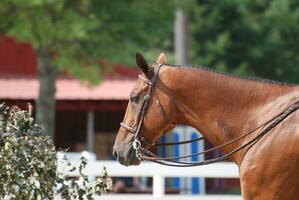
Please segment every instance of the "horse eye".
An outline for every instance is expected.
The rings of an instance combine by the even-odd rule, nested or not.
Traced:
[[[131,96],[130,99],[131,102],[136,103],[138,102],[139,98],[138,96]]]

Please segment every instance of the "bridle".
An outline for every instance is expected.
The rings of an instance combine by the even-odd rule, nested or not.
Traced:
[[[145,138],[144,136],[140,137],[140,130],[143,123],[148,104],[151,97],[154,91],[154,88],[160,69],[163,65],[164,64],[156,64],[159,66],[154,66],[154,71],[151,80],[146,79],[143,75],[139,75],[139,79],[143,81],[150,86],[147,94],[143,97],[142,101],[141,108],[138,113],[137,118],[137,126],[133,127],[132,127],[128,125],[123,122],[120,123],[121,127],[127,129],[130,133],[134,134],[133,147],[135,149],[136,153],[136,157],[140,160],[142,156],[140,151],[141,145],[142,147],[141,142],[143,142],[147,144],[152,146],[156,145],[160,145],[152,142]],[[169,119],[169,118],[165,110],[161,104],[159,100],[157,101],[160,112],[163,116],[165,121],[169,123],[173,126],[175,126]]]
[[[154,66],[154,73],[150,81],[144,77],[140,75],[139,78],[149,85],[149,91],[143,98],[140,111],[138,112],[137,119],[137,126],[132,127],[128,125],[123,122],[120,125],[134,135],[134,139],[132,145],[138,159],[151,161],[156,163],[169,166],[182,167],[187,167],[204,165],[213,163],[223,161],[227,159],[235,153],[245,148],[253,145],[259,140],[267,133],[294,112],[299,109],[299,101],[297,101],[287,108],[269,120],[263,123],[257,127],[250,131],[230,141],[223,144],[204,151],[188,155],[183,156],[171,157],[167,157],[163,158],[158,156],[150,151],[142,148],[142,142],[148,145],[153,146],[167,146],[185,144],[197,141],[203,140],[205,137],[201,137],[190,140],[178,142],[168,143],[158,143],[152,142],[147,139],[143,136],[140,136],[140,130],[142,126],[147,108],[150,99],[154,92],[154,87],[159,74],[160,69],[164,64],[156,64],[159,66]],[[204,154],[208,153],[232,144],[242,139],[258,130],[257,135],[247,142],[225,154],[219,157],[198,162],[191,162],[177,161],[180,159],[187,158]],[[163,116],[165,121],[170,125],[175,126],[175,124],[171,122],[167,114],[160,101],[157,101],[160,112]]]

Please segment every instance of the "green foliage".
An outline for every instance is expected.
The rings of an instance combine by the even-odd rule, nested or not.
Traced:
[[[11,199],[36,199],[40,196],[43,198],[49,198],[53,197],[53,189],[55,185],[56,169],[56,153],[53,145],[50,139],[43,133],[43,129],[39,126],[33,124],[33,119],[31,116],[31,109],[29,112],[21,111],[16,108],[9,109],[1,103],[0,112],[0,197],[10,196]]]
[[[109,178],[105,167],[102,172],[95,182],[92,182],[87,175],[86,176],[83,172],[88,162],[86,158],[82,156],[80,160],[79,166],[77,168],[72,165],[65,157],[61,160],[62,164],[67,165],[71,172],[78,170],[79,174],[79,177],[75,179],[66,177],[59,173],[56,180],[56,195],[60,195],[64,199],[68,200],[79,199],[94,199],[94,194],[98,194],[110,192],[112,189],[112,182],[111,178]]]
[[[102,0],[65,0],[53,1],[37,0],[31,1],[5,0],[0,2],[0,15],[8,17],[0,19],[0,33],[8,35],[15,36],[18,40],[25,41],[32,43],[37,52],[41,49],[45,49],[50,52],[53,58],[52,66],[61,71],[66,71],[78,78],[90,80],[92,83],[96,83],[100,77],[100,66],[94,65],[96,60],[103,59],[113,63],[123,63],[129,65],[135,65],[134,58],[136,51],[144,52],[148,57],[156,57],[162,51],[170,52],[172,48],[172,32],[174,9],[177,3],[171,0],[160,1],[160,0],[147,1],[129,0],[118,1]]]
[[[36,49],[45,45],[55,56],[55,67],[61,71],[66,70],[77,77],[90,80],[94,83],[98,82],[100,68],[94,64],[94,59],[104,59],[114,63],[123,63],[129,65],[135,65],[133,57],[136,51],[143,52],[147,58],[155,58],[162,50],[170,56],[169,62],[173,63],[172,45],[174,12],[175,8],[179,6],[189,13],[189,24],[191,28],[191,62],[211,66],[223,71],[247,75],[258,75],[264,77],[297,82],[299,73],[298,67],[299,61],[298,51],[299,47],[299,6],[297,0],[246,0],[242,1],[236,0],[221,1],[213,0],[197,0],[179,1],[167,0],[163,1],[157,0],[149,1],[127,0],[120,1],[98,0],[84,0],[74,1],[70,0],[52,1],[36,0],[32,1],[4,0],[0,3],[0,16],[7,16],[0,19],[0,33],[14,35],[20,40],[31,41]]]
[[[66,71],[78,78],[83,79],[87,79],[94,83],[98,82],[100,77],[99,66],[95,65],[95,59],[99,56],[95,42],[101,21],[95,16],[92,1],[88,0],[81,0],[77,1],[67,0],[52,1],[38,0],[29,1],[9,0],[5,0],[0,2],[0,12],[1,16],[9,16],[1,20],[0,31],[4,34],[13,36],[22,41],[30,42],[36,51],[38,56],[41,50],[46,50],[51,56],[51,65],[59,71]]]
[[[193,38],[192,59],[194,63],[199,63],[225,71],[239,74],[254,75],[270,78],[294,82],[298,82],[299,72],[299,39],[298,35],[299,27],[299,5],[297,0],[286,0],[282,1],[278,0],[248,0],[240,1],[236,0],[224,1],[213,1],[199,0],[198,5],[193,7],[191,17],[192,34]]]
[[[9,108],[2,104],[0,106],[0,199],[25,199],[23,200],[53,199],[55,195],[60,195],[65,199],[73,199],[80,198],[93,199],[95,193],[105,192],[111,189],[111,181],[108,177],[105,169],[100,177],[94,182],[90,182],[87,177],[82,171],[87,163],[86,158],[81,158],[81,162],[79,166],[79,177],[76,179],[68,177],[57,171],[58,160],[56,151],[52,141],[45,133],[43,128],[35,123],[31,115],[31,106],[28,111],[23,111],[15,107]],[[76,170],[76,167],[71,166],[72,170]]]
[[[149,1],[129,0],[116,1],[104,0],[99,1],[94,1],[97,19],[101,19],[101,23],[98,38],[100,46],[97,49],[102,52],[100,57],[116,63],[122,63],[130,65],[135,65],[135,61],[134,59],[136,51],[142,52],[147,58],[156,58],[162,50],[171,55],[174,12],[176,2],[172,0],[153,0]]]

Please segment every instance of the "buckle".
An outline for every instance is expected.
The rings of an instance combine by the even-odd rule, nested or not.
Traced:
[[[141,142],[136,138],[135,138],[132,145],[133,147],[133,149],[138,150],[139,150],[141,146]]]

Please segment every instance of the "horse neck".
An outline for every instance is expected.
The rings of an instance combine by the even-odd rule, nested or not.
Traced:
[[[175,113],[175,119],[177,124],[186,124],[195,128],[205,136],[214,146],[226,143],[256,127],[262,120],[258,119],[256,110],[260,107],[265,105],[277,97],[286,93],[287,87],[279,85],[269,84],[232,77],[210,71],[191,68],[177,67],[169,67],[167,76],[164,81],[172,92],[171,102],[174,102],[176,110]],[[240,141],[221,150],[225,152],[228,152],[240,145],[243,141]],[[236,161],[238,156],[237,154],[232,158]]]

